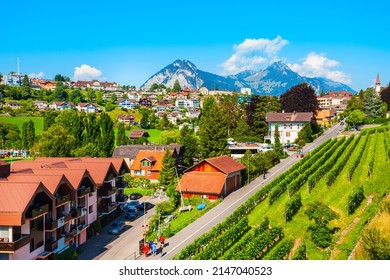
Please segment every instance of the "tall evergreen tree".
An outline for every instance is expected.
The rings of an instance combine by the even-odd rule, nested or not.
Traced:
[[[45,111],[44,116],[43,126],[43,130],[46,131],[54,124],[55,124],[55,120],[57,116],[57,112],[54,110],[47,110],[49,111]]]
[[[159,176],[158,180],[160,185],[165,187],[167,190],[169,187],[173,187],[176,185],[177,181],[175,162],[175,159],[169,149],[166,149],[162,161],[162,167]]]
[[[194,134],[194,132],[191,128],[190,130],[186,124],[180,131],[180,134],[179,143],[184,146],[184,152],[183,161],[184,165],[188,167],[193,165],[194,161],[194,159],[197,155],[199,152],[199,145],[197,137]]]
[[[125,131],[125,127],[123,123],[119,121],[117,131],[116,145],[118,146],[125,145],[129,144],[129,139],[126,135]]]
[[[279,128],[279,126],[277,125],[275,126],[274,137],[274,143],[275,151],[279,157],[283,155],[283,147],[280,141]]]
[[[140,124],[141,128],[146,129],[148,129],[150,124],[149,123],[149,117],[147,113],[145,112],[142,113],[142,119],[141,117]]]
[[[23,148],[28,149],[29,149],[34,145],[35,139],[35,129],[34,122],[31,120],[28,121],[23,123],[22,130],[22,144]]]
[[[115,141],[115,136],[113,127],[113,123],[111,119],[108,114],[104,113],[103,112],[100,116],[100,120],[99,120],[101,132],[101,138],[100,147],[102,152],[104,156],[109,157],[111,157],[114,149]]]
[[[214,98],[212,96],[205,99],[203,105],[202,113],[200,118],[199,131],[198,133],[200,138],[201,156],[203,158],[213,157],[230,153],[226,146],[228,136],[228,132],[226,120],[223,115]]]
[[[179,92],[181,91],[181,87],[179,81],[177,80],[175,80],[174,87],[173,85],[172,92]]]
[[[84,127],[85,127],[83,135],[83,146],[85,146],[90,143],[97,145],[100,143],[101,135],[99,124],[96,117],[96,114],[88,114],[84,121]]]

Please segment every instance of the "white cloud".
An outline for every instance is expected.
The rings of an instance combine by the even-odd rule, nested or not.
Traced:
[[[227,75],[231,74],[235,74],[242,71],[247,70],[257,70],[261,65],[265,65],[271,61],[277,60],[277,54],[283,47],[289,43],[287,40],[282,39],[282,37],[278,35],[275,39],[272,40],[264,38],[254,39],[246,39],[240,44],[233,46],[234,52],[232,56],[220,65],[223,69],[223,74]]]
[[[44,72],[40,72],[37,74],[33,72],[34,73],[31,73],[27,76],[30,78],[39,78],[39,79],[43,78],[45,74]]]
[[[80,80],[91,80],[100,78],[103,72],[94,67],[92,67],[86,64],[83,64],[79,67],[75,67],[74,75],[74,79],[75,81]]]
[[[314,52],[310,52],[303,60],[302,64],[295,63],[287,65],[294,71],[303,76],[312,77],[323,77],[337,82],[341,82],[347,84],[351,84],[352,82],[350,75],[338,70],[331,69],[341,64],[338,61],[327,58],[324,54],[318,54]]]

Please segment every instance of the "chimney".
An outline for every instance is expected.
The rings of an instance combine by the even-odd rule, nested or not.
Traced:
[[[7,178],[10,174],[11,170],[11,166],[8,162],[2,161],[0,161],[0,178]]]

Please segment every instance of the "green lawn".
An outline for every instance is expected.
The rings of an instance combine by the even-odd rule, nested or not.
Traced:
[[[22,130],[23,123],[28,121],[31,120],[34,122],[35,130],[35,132],[37,135],[41,133],[43,129],[43,117],[32,117],[14,116],[0,116],[0,122],[7,123],[11,123],[17,125],[21,132]]]

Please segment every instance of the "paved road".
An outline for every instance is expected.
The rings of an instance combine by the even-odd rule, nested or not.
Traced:
[[[142,216],[135,221],[128,224],[132,227],[113,239],[108,233],[104,232],[100,236],[96,236],[87,241],[83,246],[85,251],[79,256],[79,259],[91,259],[114,260],[135,259],[142,260],[171,259],[185,247],[192,242],[198,237],[207,232],[213,227],[221,222],[256,192],[266,184],[288,169],[300,159],[296,157],[296,153],[292,153],[288,158],[281,160],[281,162],[269,170],[265,180],[261,176],[242,188],[230,194],[218,205],[191,224],[167,240],[168,245],[164,249],[164,256],[159,255],[146,257],[144,255],[138,256],[138,243],[142,235],[142,224],[145,222]],[[308,153],[328,139],[336,137],[341,127],[338,124],[327,130],[324,134],[314,141],[306,145],[303,150],[304,153]],[[152,208],[145,216],[145,221],[154,214],[155,208]],[[159,201],[152,201],[155,203],[161,202]]]

